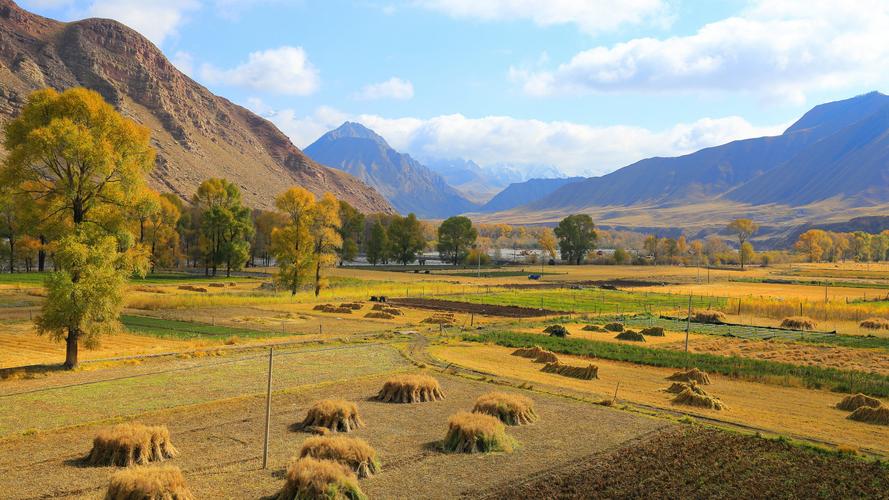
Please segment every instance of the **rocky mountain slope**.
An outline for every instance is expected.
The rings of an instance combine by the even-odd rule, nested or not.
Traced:
[[[316,161],[345,171],[377,189],[402,213],[412,212],[421,217],[442,218],[472,210],[477,206],[452,187],[440,176],[408,155],[397,152],[378,134],[358,123],[347,122],[338,128],[327,133],[305,149],[305,153]]]
[[[0,125],[18,114],[30,92],[48,86],[60,90],[81,85],[97,91],[124,114],[149,127],[158,152],[157,165],[150,180],[153,187],[188,198],[203,180],[210,177],[225,177],[239,185],[247,202],[254,207],[270,208],[276,194],[293,185],[300,185],[316,193],[329,191],[365,212],[392,212],[392,206],[375,190],[346,173],[320,165],[306,156],[270,122],[211,92],[176,69],[157,47],[135,31],[115,21],[94,18],[65,24],[26,12],[10,0],[0,0]]]

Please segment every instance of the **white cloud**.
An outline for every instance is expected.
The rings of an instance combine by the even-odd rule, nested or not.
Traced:
[[[393,77],[383,82],[367,85],[360,90],[354,97],[360,100],[395,99],[400,100],[408,100],[414,97],[414,90],[412,82],[395,77]]]
[[[510,77],[521,84],[529,95],[545,95],[566,93],[638,91],[649,92],[700,91],[752,91],[763,97],[800,102],[809,90],[837,88],[851,84],[880,81],[889,69],[889,44],[885,43],[889,25],[889,2],[877,0],[861,0],[839,3],[826,0],[758,0],[738,16],[707,24],[691,35],[661,39],[639,38],[609,46],[598,46],[577,54],[567,62],[547,71],[511,68]]]
[[[247,105],[270,119],[299,147],[304,148],[326,132],[348,120],[359,122],[381,134],[395,149],[421,157],[438,158],[463,157],[484,165],[496,163],[554,165],[568,174],[601,175],[646,157],[679,155],[742,138],[780,134],[786,126],[756,127],[740,117],[704,118],[691,123],[676,125],[666,130],[656,131],[634,126],[618,126],[596,127],[570,122],[527,120],[503,116],[469,118],[459,114],[437,116],[427,120],[409,117],[392,119],[374,115],[352,115],[327,107],[319,108],[311,115],[301,116],[293,110],[272,111],[258,100]]]
[[[453,17],[477,19],[485,21],[510,20],[530,20],[541,26],[547,26],[563,24],[574,24],[587,33],[595,33],[614,30],[622,26],[650,22],[664,24],[670,21],[670,10],[665,0],[624,0],[617,2],[610,0],[414,0],[415,5],[444,13]]]
[[[88,16],[114,19],[136,30],[157,45],[161,45],[166,38],[176,33],[179,27],[185,22],[187,13],[199,9],[201,4],[196,0],[97,0],[92,3],[87,12]]]
[[[281,94],[298,95],[308,95],[314,93],[320,86],[319,72],[311,63],[302,47],[283,46],[278,48],[250,53],[247,61],[234,68],[228,69],[220,69],[208,64],[203,65],[200,73],[203,81],[213,84],[232,85]]]
[[[188,76],[193,76],[194,72],[194,58],[192,54],[186,51],[177,51],[170,59],[173,65]]]

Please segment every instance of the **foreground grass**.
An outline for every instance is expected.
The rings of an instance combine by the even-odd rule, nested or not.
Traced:
[[[585,356],[652,366],[682,369],[689,367],[697,367],[705,371],[735,378],[782,385],[796,385],[800,383],[809,389],[826,389],[838,392],[861,392],[879,397],[889,397],[889,376],[877,374],[813,366],[803,366],[786,363],[731,356],[723,356],[648,348],[640,346],[582,339],[561,338],[530,334],[500,331],[463,335],[464,340],[498,345],[513,348],[539,346],[561,354]]]
[[[122,315],[120,320],[130,333],[153,336],[161,338],[188,339],[204,338],[217,339],[226,339],[231,337],[250,338],[259,338],[286,335],[278,332],[255,330],[214,325],[203,323],[165,319],[142,316]]]

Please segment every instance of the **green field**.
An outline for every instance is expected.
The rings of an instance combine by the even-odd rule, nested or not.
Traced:
[[[206,338],[213,339],[224,339],[232,337],[251,338],[260,338],[284,335],[278,332],[255,330],[220,326],[202,323],[165,319],[143,316],[122,315],[120,319],[124,326],[132,333],[163,338],[188,339]],[[292,332],[285,335],[293,335]]]
[[[539,346],[557,353],[592,357],[652,366],[682,369],[688,367],[695,367],[711,373],[716,373],[731,377],[762,382],[791,384],[795,380],[801,381],[807,388],[826,389],[839,392],[861,392],[879,397],[889,397],[889,376],[872,373],[841,370],[816,366],[804,366],[757,359],[696,353],[687,354],[683,352],[664,349],[653,349],[635,345],[580,339],[561,338],[532,334],[498,331],[463,336],[464,340],[494,344],[513,348]]]

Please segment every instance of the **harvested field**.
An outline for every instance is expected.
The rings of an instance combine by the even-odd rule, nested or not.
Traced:
[[[456,323],[456,319],[452,313],[436,313],[422,320],[421,323],[428,324],[445,325],[450,326]]]
[[[728,496],[742,498],[882,498],[889,489],[889,468],[884,464],[863,462],[847,456],[820,453],[784,442],[693,426],[681,426],[664,429],[607,452],[591,455],[582,460],[555,466],[545,473],[533,476],[523,481],[500,481],[478,494],[483,499],[520,498],[576,499],[601,498],[721,498]]]
[[[526,307],[482,304],[438,299],[416,298],[391,298],[388,303],[402,307],[410,307],[431,310],[478,314],[482,315],[521,318],[539,317],[559,314],[556,311]]]
[[[866,406],[874,408],[878,407],[882,404],[879,399],[874,398],[858,393],[860,394],[851,395],[844,397],[836,406],[837,409],[849,411],[853,411],[863,406]]]
[[[309,457],[321,460],[331,460],[342,464],[348,467],[360,478],[365,478],[380,472],[381,466],[375,450],[365,441],[359,438],[340,436],[333,436],[329,437],[312,437],[304,441],[299,453],[300,458]]]
[[[473,409],[473,413],[480,413],[492,416],[497,418],[506,425],[524,425],[536,422],[539,418],[534,409],[533,399],[514,393],[492,392],[481,396],[477,399]]]
[[[148,467],[132,468],[117,472],[112,475],[104,500],[129,500],[138,499],[161,500],[191,500],[195,498],[191,493],[179,468],[172,466],[165,466],[161,467]]]

